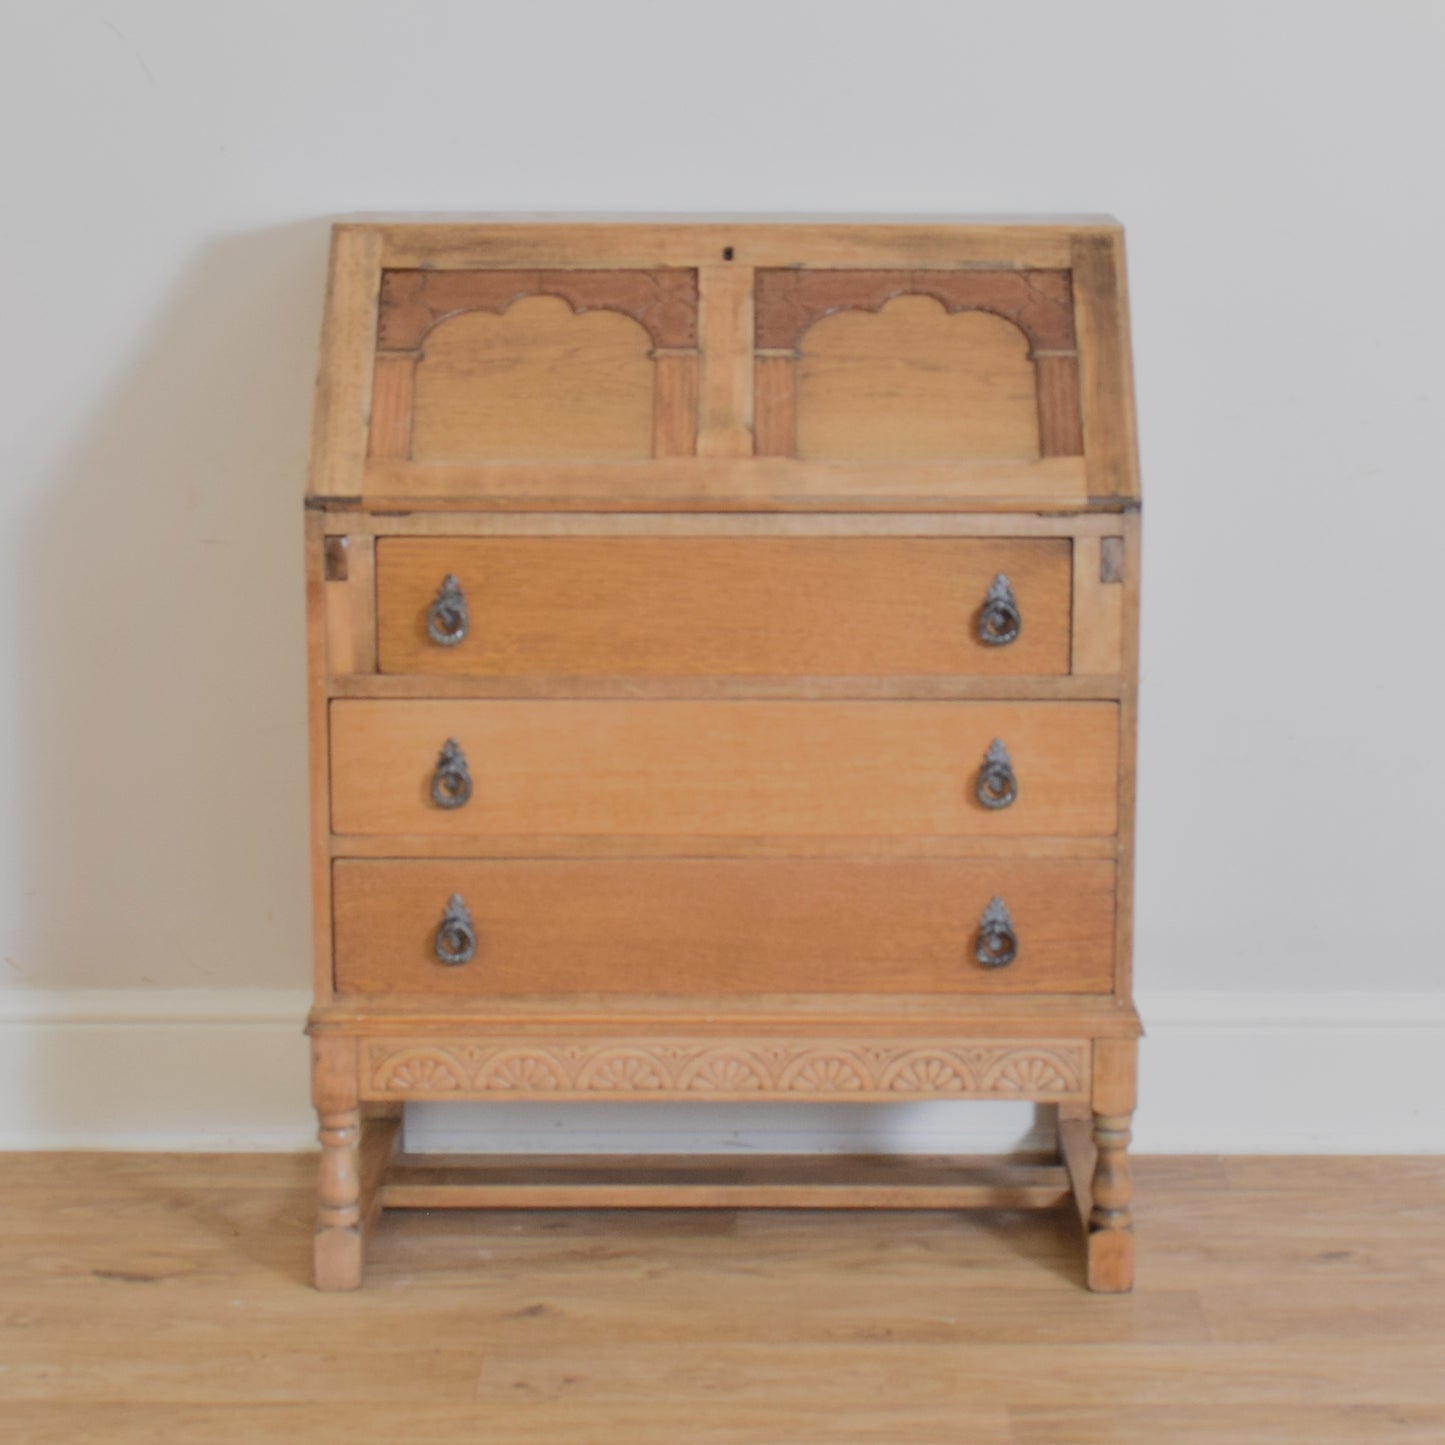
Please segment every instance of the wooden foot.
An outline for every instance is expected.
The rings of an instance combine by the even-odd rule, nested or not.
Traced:
[[[381,1185],[397,1143],[401,1121],[399,1106],[372,1114],[358,1109],[321,1117],[320,1135],[322,1154],[318,1193],[319,1203],[315,1247],[315,1284],[321,1290],[347,1290],[361,1286],[367,1241],[382,1206]]]
[[[362,1277],[362,1217],[359,1174],[360,1108],[319,1114],[321,1154],[318,1184],[318,1210],[315,1240],[315,1285],[320,1290],[341,1290],[358,1288]]]
[[[1127,1292],[1132,1288],[1134,1251],[1131,1205],[1132,1192],[1127,1151],[1130,1135],[1131,1115],[1093,1115],[1094,1166],[1091,1191],[1092,1202],[1087,1221],[1087,1281],[1089,1289],[1101,1292]]]
[[[360,1169],[361,1115],[357,1084],[355,1040],[326,1038],[313,1041],[312,1074],[313,1100],[318,1116],[321,1151],[318,1179],[318,1209],[314,1248],[314,1282],[319,1290],[355,1289],[361,1284],[363,1257],[363,1218]]]

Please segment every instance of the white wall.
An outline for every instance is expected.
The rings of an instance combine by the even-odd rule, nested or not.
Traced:
[[[1439,183],[1445,8],[1433,3],[1070,4],[617,0],[604,4],[341,0],[8,3],[0,15],[0,131],[9,222],[0,232],[4,335],[0,685],[0,961],[0,1013],[19,1029],[117,1017],[103,990],[132,990],[123,1017],[145,1019],[149,989],[186,990],[224,1016],[233,989],[295,990],[307,971],[299,504],[328,218],[354,210],[785,212],[1114,211],[1129,229],[1147,523],[1138,931],[1140,994],[1178,1017],[1181,990],[1228,1000],[1206,1014],[1249,1025],[1256,993],[1270,1018],[1418,1025],[1444,990],[1443,535],[1440,258],[1445,252],[1445,191]],[[1361,1049],[1323,1030],[1300,1070],[1323,1085],[1357,1069]],[[1379,1105],[1401,1128],[1409,1108],[1390,1033]],[[1245,1108],[1234,1134],[1213,1117],[1208,1148],[1250,1144]],[[31,1072],[30,1118],[49,1119],[46,1080],[64,1069]],[[1322,1148],[1343,1140],[1323,1115],[1300,1126]],[[1199,1143],[1159,1112],[1158,1147]],[[1445,1124],[1392,1134],[1381,1135],[1445,1147]],[[1239,1043],[1225,1028],[1205,1063]]]

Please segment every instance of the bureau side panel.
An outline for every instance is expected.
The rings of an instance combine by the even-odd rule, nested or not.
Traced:
[[[333,229],[327,292],[314,397],[307,496],[318,497],[358,496],[362,492],[372,392],[382,249],[381,235],[373,229],[339,226]]]
[[[1139,628],[1142,518],[1137,511],[1121,518],[1123,542],[1123,603],[1122,658],[1119,715],[1120,739],[1118,762],[1118,875],[1116,899],[1116,986],[1121,999],[1130,999],[1133,985],[1133,963],[1136,827]]]
[[[328,1002],[332,995],[332,918],[331,903],[328,690],[328,627],[325,570],[325,517],[320,512],[306,512],[304,540],[307,635],[307,678],[311,888],[314,990],[317,1004]]]
[[[1089,495],[1093,498],[1136,498],[1140,495],[1135,430],[1135,409],[1122,232],[1080,235],[1074,238],[1071,248],[1079,348],[1081,401]]]

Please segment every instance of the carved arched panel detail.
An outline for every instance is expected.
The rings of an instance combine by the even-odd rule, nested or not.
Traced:
[[[564,300],[576,314],[606,309],[632,318],[646,330],[654,347],[683,350],[697,346],[698,287],[695,270],[660,271],[449,271],[387,270],[382,279],[378,327],[378,348],[383,351],[415,350],[422,345],[429,331],[444,319],[467,312],[483,311],[501,314],[522,297],[546,295]]]
[[[932,296],[900,296],[875,311],[839,311],[819,321],[802,337],[797,363],[797,455],[804,458],[866,460],[887,459],[931,461],[986,457],[1032,459],[1040,455],[1036,378],[1028,337],[1014,322],[980,310],[950,313]]]
[[[385,271],[381,286],[369,451],[371,458],[445,462],[620,460],[693,454],[696,430],[698,289],[695,270],[653,271]]]
[[[429,329],[415,364],[411,457],[418,461],[632,459],[652,456],[654,379],[648,334],[638,322],[606,309],[577,315],[561,298],[537,296],[519,299],[501,313],[470,311],[449,316]]]
[[[991,456],[1011,457],[1081,455],[1083,450],[1071,273],[1061,270],[930,270],[908,271],[812,270],[759,269],[755,280],[756,418],[757,451],[760,455],[879,456],[933,460]],[[800,407],[812,408],[821,393],[814,375],[809,398],[800,397],[810,359],[821,349],[816,338],[820,323],[857,313],[880,315],[897,302],[930,298],[949,316],[979,312],[1018,329],[1032,373],[1035,444],[1027,449],[1017,396],[1007,404],[1014,421],[950,437],[959,401],[967,413],[970,389],[977,390],[975,416],[997,406],[996,388],[1021,390],[1019,381],[997,374],[985,353],[965,362],[960,371],[960,388],[943,405],[926,395],[944,380],[929,343],[914,358],[911,373],[889,377],[887,365],[862,391],[882,399],[889,432],[871,444],[857,435],[877,406],[872,403],[850,421],[846,383],[830,410],[843,423],[841,436],[834,438],[814,419],[800,423]],[[854,362],[855,381],[862,367],[887,360],[887,337],[879,331]],[[919,431],[906,429],[893,397],[917,409],[928,405],[931,421]],[[983,325],[974,334],[998,341],[1008,333]],[[947,343],[941,343],[945,374],[950,368]]]
[[[758,349],[796,349],[807,329],[824,317],[846,310],[877,311],[897,296],[929,295],[951,313],[968,310],[988,311],[1014,323],[1024,332],[1035,350],[1072,351],[1074,347],[1073,302],[1068,271],[930,271],[894,271],[762,269],[756,274],[757,340]]]

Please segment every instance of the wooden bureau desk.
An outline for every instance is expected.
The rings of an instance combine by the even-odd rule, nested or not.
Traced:
[[[908,1206],[1078,1203],[1091,1288],[1127,1290],[1133,1270],[1127,1151],[1139,1026],[1129,994],[1139,503],[1121,235],[1110,220],[1017,223],[550,223],[386,220],[335,227],[307,500],[316,1001],[309,1025],[322,1150],[315,1279],[332,1290],[360,1284],[366,1233],[381,1206],[631,1204]],[[394,1154],[406,1100],[894,1100],[1024,1099],[1058,1106],[1060,1157],[1002,1169],[959,1161],[434,1161]]]

